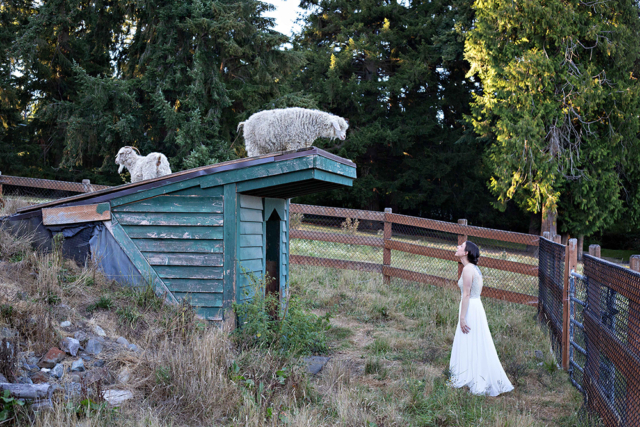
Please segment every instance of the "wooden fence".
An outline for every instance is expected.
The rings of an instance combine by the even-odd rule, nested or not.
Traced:
[[[373,272],[382,274],[387,282],[393,277],[411,281],[446,287],[456,286],[456,279],[417,271],[411,269],[394,267],[391,262],[394,251],[454,262],[459,261],[454,255],[455,250],[439,248],[423,244],[411,243],[394,238],[394,229],[403,226],[457,236],[457,244],[464,242],[469,236],[500,243],[516,244],[522,247],[535,248],[539,245],[539,236],[485,228],[466,225],[467,221],[463,220],[453,223],[409,216],[393,214],[390,209],[380,212],[295,204],[291,204],[291,215],[304,215],[304,222],[308,224],[318,223],[318,218],[337,218],[326,231],[320,231],[292,226],[290,233],[291,239],[297,239],[381,248],[384,255],[380,263],[294,254],[293,248],[290,257],[291,264],[298,264]],[[478,266],[510,273],[520,276],[538,277],[538,264],[534,264],[508,260],[484,255],[479,258]],[[538,305],[537,290],[535,294],[501,289],[490,286],[484,286],[482,296],[528,305]],[[365,235],[352,232],[336,231],[342,220],[352,224],[353,220],[375,222],[381,232],[376,235]],[[458,278],[462,269],[460,264],[458,270]]]

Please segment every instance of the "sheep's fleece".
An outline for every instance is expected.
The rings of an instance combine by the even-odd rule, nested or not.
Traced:
[[[345,139],[348,125],[345,119],[322,111],[299,108],[287,108],[262,111],[254,114],[238,125],[238,132],[243,126],[246,151],[249,157],[280,151],[287,151],[310,147],[318,137]]]
[[[115,163],[119,165],[118,173],[122,172],[123,168],[127,168],[130,173],[132,183],[167,175],[172,173],[169,163],[165,155],[161,153],[151,153],[146,156],[140,156],[135,153],[136,147],[125,146],[120,149],[116,156]]]

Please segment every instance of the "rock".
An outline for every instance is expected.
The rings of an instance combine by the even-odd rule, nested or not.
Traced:
[[[26,361],[29,365],[36,365],[36,367],[39,361],[39,358],[34,356],[31,356],[27,358]]]
[[[65,321],[60,323],[60,327],[65,328],[69,327],[71,326],[71,322],[69,321]]]
[[[307,371],[312,374],[316,374],[320,372],[329,360],[331,358],[327,357],[313,356],[311,357],[306,357],[302,360],[307,364]]]
[[[52,370],[48,368],[41,368],[40,371],[46,373],[48,373]]]
[[[18,377],[16,381],[17,384],[25,384],[29,385],[34,383],[33,382],[30,378],[26,377]]]
[[[0,383],[7,383],[9,382],[5,376],[1,374],[0,375]]]
[[[543,353],[541,350],[535,350],[535,355],[537,359],[542,360],[544,358]]]
[[[81,385],[78,379],[78,382],[73,382],[64,384],[64,389],[66,399],[70,399],[80,395],[82,389]]]
[[[55,347],[52,347],[41,359],[37,366],[47,368],[53,368],[56,364],[64,360],[66,353]]]
[[[84,384],[88,385],[92,384],[98,381],[102,381],[102,384],[105,385],[111,384],[113,382],[113,378],[110,374],[106,368],[98,368],[87,372],[84,377]]]
[[[22,365],[23,369],[29,372],[36,372],[40,370],[40,368],[35,364],[31,364],[24,362]]]
[[[72,364],[70,371],[73,372],[84,372],[85,370],[84,361],[81,359],[75,360]]]
[[[81,342],[86,340],[87,338],[87,336],[85,332],[81,331],[76,331],[74,334],[74,338]]]
[[[2,327],[0,330],[0,339],[4,338],[8,338],[9,339],[18,336],[18,331],[14,329],[6,327]]]
[[[119,373],[119,374],[117,379],[119,383],[126,384],[130,379],[131,375],[130,371],[126,368]]]
[[[87,362],[91,360],[91,356],[90,356],[86,354],[82,354],[80,357],[85,361],[87,361]]]
[[[97,325],[96,324],[93,328],[93,332],[97,335],[101,337],[105,337],[106,335],[105,331],[99,326]]]
[[[60,348],[71,355],[75,357],[80,347],[80,341],[74,338],[66,337],[61,343]]]
[[[96,367],[103,367],[105,364],[106,363],[105,360],[98,360],[94,362],[93,366]]]
[[[48,384],[32,385],[34,384],[0,384],[0,391],[8,390],[13,397],[32,400],[50,397],[52,391],[52,387]]]
[[[123,337],[120,337],[115,341],[119,344],[124,345],[122,346],[128,347],[129,345],[129,343],[127,339]]]
[[[125,401],[133,398],[133,394],[129,391],[125,390],[105,390],[102,394],[103,398],[110,404],[113,406],[119,406]]]
[[[70,376],[70,379],[72,383],[79,383],[81,382],[81,378],[80,375],[75,374]]]
[[[138,351],[138,347],[134,344],[129,344],[128,348],[129,350],[134,352]]]
[[[51,371],[51,376],[59,379],[63,377],[64,373],[64,366],[61,364],[56,364],[54,368]]]
[[[49,375],[48,375],[44,372],[41,371],[34,374],[30,377],[32,382],[35,384],[38,384],[47,383],[49,379]]]
[[[89,339],[89,340],[86,345],[85,348],[86,353],[96,355],[101,353],[102,351],[102,345],[99,340],[95,339]]]

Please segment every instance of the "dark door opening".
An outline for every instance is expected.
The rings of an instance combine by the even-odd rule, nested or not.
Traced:
[[[277,299],[279,298],[280,272],[280,247],[282,238],[280,229],[281,219],[275,209],[266,223],[266,267],[265,276],[267,276],[265,294],[268,295],[274,295]]]

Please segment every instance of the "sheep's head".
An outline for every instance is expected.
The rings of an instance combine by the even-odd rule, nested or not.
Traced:
[[[337,116],[331,118],[332,129],[333,133],[332,138],[338,138],[341,140],[346,140],[346,132],[349,126],[346,120]]]
[[[139,153],[139,151],[136,147],[126,146],[120,149],[117,154],[115,159],[115,163],[119,165],[118,173],[120,174],[128,162],[137,156],[134,150]]]

